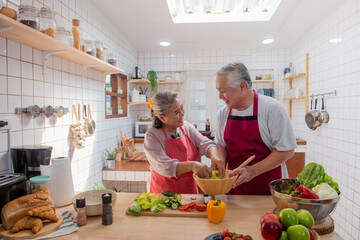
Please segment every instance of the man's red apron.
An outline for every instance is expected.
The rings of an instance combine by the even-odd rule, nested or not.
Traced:
[[[193,177],[193,172],[188,172],[183,174],[177,178],[173,177],[165,177],[154,171],[153,171],[151,175],[150,190],[151,193],[161,193],[161,191],[165,190],[183,194],[197,194],[198,190],[197,185]],[[181,130],[184,136],[176,139],[169,139],[164,129],[163,128],[163,132],[165,137],[165,141],[167,154],[170,158],[175,158],[179,160],[179,162],[192,161],[197,161],[199,154],[197,149],[181,126]]]
[[[260,133],[258,123],[258,95],[254,90],[253,116],[231,116],[232,109],[230,109],[224,134],[224,139],[227,146],[228,160],[227,168],[233,170],[251,156],[256,155],[255,159],[247,165],[249,166],[261,161],[269,155],[272,151],[263,143]],[[243,195],[270,195],[269,183],[274,180],[281,178],[281,166],[277,167],[254,178],[250,181],[242,184],[229,192],[230,194]]]

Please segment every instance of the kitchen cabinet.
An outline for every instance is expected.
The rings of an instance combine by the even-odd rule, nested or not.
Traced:
[[[112,74],[107,76],[111,79],[109,79],[109,83],[111,87],[111,91],[108,91],[106,87],[105,89],[105,119],[115,118],[122,117],[126,117],[127,115],[127,76],[123,74],[119,73],[116,74]],[[122,90],[122,93],[118,93],[118,90],[120,86]],[[122,113],[119,113],[119,107],[121,106]],[[110,112],[107,111],[111,106],[111,108]]]
[[[0,13],[0,36],[42,51],[43,63],[43,69],[44,67],[46,58],[50,55],[57,56],[80,64],[84,66],[84,69],[88,68],[92,68],[105,73],[110,74],[123,72],[124,71],[106,62],[92,56],[88,54],[63,43],[58,40],[48,36],[36,30],[10,18]]]
[[[299,97],[293,97],[291,96],[287,98],[285,98],[282,100],[289,101],[289,114],[290,120],[292,117],[292,102],[296,100],[305,100],[305,115],[308,111],[309,97],[309,55],[307,52],[306,57],[306,72],[304,73],[293,74],[293,75],[286,77],[283,80],[289,81],[289,89],[292,90],[293,88],[292,86],[293,80],[306,78],[305,79],[305,96]],[[292,63],[290,63],[290,67],[292,67]]]

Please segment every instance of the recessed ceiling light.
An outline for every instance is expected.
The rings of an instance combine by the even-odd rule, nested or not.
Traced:
[[[160,40],[159,45],[162,46],[166,47],[171,45],[172,44],[168,41],[161,41]]]
[[[274,42],[274,39],[272,38],[269,38],[265,39],[261,42],[264,44],[270,44]]]
[[[340,38],[333,38],[329,40],[331,44],[332,43],[338,43],[342,42],[342,39]]]

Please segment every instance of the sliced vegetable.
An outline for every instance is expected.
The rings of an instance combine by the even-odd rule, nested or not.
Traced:
[[[128,209],[128,211],[134,214],[134,215],[138,215],[140,214],[142,210],[139,204],[135,201],[133,201],[133,202]]]
[[[189,204],[188,202],[189,208],[192,208],[196,206],[196,202],[190,202]]]
[[[207,206],[205,205],[196,205],[195,208],[199,211],[203,211],[207,209]]]
[[[191,197],[191,200],[196,200],[198,198],[194,197]]]
[[[189,206],[190,205],[186,204],[181,206],[177,209],[181,210],[185,210],[189,208]]]

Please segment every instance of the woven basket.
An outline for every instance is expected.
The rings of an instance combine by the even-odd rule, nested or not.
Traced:
[[[228,176],[230,172],[233,172],[230,170],[226,170],[225,176],[221,179],[208,179],[200,178],[196,175],[194,174],[193,176],[197,184],[204,193],[211,195],[220,195],[225,194],[229,192],[233,186],[233,184],[236,180],[237,179],[237,175],[233,176],[229,178]]]

